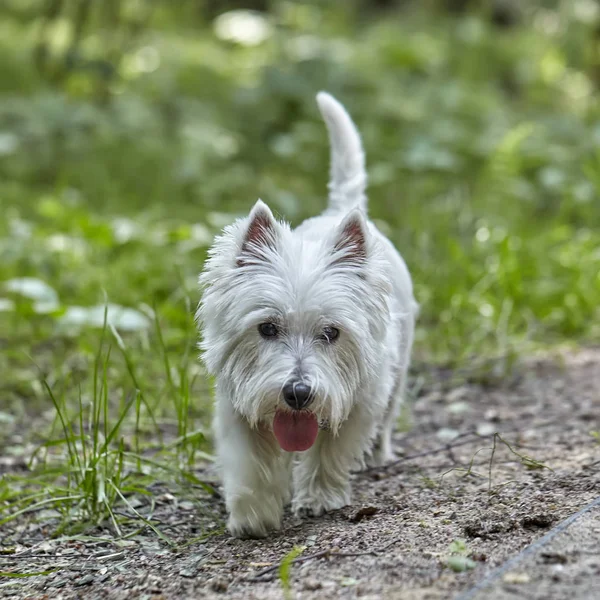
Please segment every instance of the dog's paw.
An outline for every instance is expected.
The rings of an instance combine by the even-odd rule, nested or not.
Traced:
[[[292,500],[292,490],[291,486],[287,486],[283,492],[282,495],[282,503],[284,507],[285,507],[289,506]]]
[[[248,496],[236,498],[231,509],[227,527],[232,536],[243,539],[252,538],[263,538],[267,536],[270,531],[279,530],[281,526],[282,510],[281,504],[270,499],[262,499],[248,495]]]
[[[252,522],[230,516],[227,527],[231,535],[236,538],[243,539],[258,539],[266,537],[270,530],[280,528],[278,527],[269,527],[264,523]]]
[[[389,435],[380,434],[377,439],[374,440],[370,449],[365,453],[364,462],[367,468],[381,467],[390,462],[393,462],[396,458],[392,448],[391,437]]]
[[[390,462],[393,462],[396,458],[395,454],[389,449],[383,449],[379,447],[375,447],[370,452],[365,455],[365,464],[368,469],[372,468],[381,467],[385,465]]]
[[[266,537],[270,531],[279,530],[281,526],[280,519],[261,520],[255,516],[249,517],[246,515],[242,516],[230,515],[227,527],[232,536],[241,539],[258,539]]]
[[[307,518],[318,517],[327,512],[323,506],[297,506],[293,508],[294,515],[299,518]]]
[[[317,517],[323,515],[324,513],[343,508],[351,503],[351,497],[349,488],[344,490],[336,491],[329,490],[327,491],[321,491],[313,495],[301,494],[295,497],[292,506],[293,513],[298,517]]]

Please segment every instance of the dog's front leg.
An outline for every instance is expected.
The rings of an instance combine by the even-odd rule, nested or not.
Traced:
[[[365,451],[368,447],[375,430],[373,417],[359,407],[355,407],[349,418],[341,427],[336,436],[328,431],[320,431],[314,446],[307,451],[301,454],[293,474],[294,482],[293,510],[298,515],[306,514],[316,516],[328,511],[339,509],[351,503],[350,473],[352,469],[362,464]]]
[[[231,534],[236,537],[265,537],[269,530],[280,528],[284,501],[289,498],[289,477],[288,466],[272,433],[266,427],[251,428],[246,420],[235,412],[228,397],[218,398],[214,425],[218,460],[222,475],[226,504],[229,515],[228,528]]]

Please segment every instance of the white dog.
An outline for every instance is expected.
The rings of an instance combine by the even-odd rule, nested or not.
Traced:
[[[410,275],[403,260],[391,244],[367,218],[365,159],[359,134],[344,107],[326,92],[316,95],[319,107],[328,129],[331,147],[331,173],[328,208],[321,216],[309,219],[295,230],[275,219],[269,208],[259,199],[248,217],[232,224],[215,241],[200,279],[204,294],[197,315],[202,328],[202,351],[207,370],[216,376],[215,442],[229,516],[228,529],[236,537],[261,537],[280,527],[284,505],[290,501],[296,514],[319,515],[351,503],[350,471],[365,464],[380,464],[392,457],[391,435],[405,387],[417,310]]]

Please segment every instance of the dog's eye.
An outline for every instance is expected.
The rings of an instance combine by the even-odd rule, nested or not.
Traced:
[[[339,336],[339,331],[337,328],[329,326],[325,326],[320,337],[324,341],[331,343],[336,340]]]
[[[266,338],[272,338],[277,336],[279,331],[277,326],[273,323],[268,322],[260,324],[258,328],[261,335]]]

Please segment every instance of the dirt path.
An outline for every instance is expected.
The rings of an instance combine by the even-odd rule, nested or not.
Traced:
[[[285,597],[277,570],[256,576],[278,562],[297,546],[303,546],[302,561],[290,567],[290,598],[359,598],[448,599],[466,590],[567,517],[600,495],[600,441],[589,432],[600,430],[600,349],[567,354],[560,360],[529,361],[519,369],[520,378],[503,386],[485,389],[474,383],[455,388],[441,381],[422,390],[414,407],[412,431],[397,436],[398,463],[381,470],[356,474],[354,505],[318,519],[296,521],[288,516],[280,533],[261,541],[239,541],[221,533],[174,552],[147,532],[123,544],[48,541],[41,526],[31,525],[14,556],[0,556],[0,571],[61,569],[54,574],[21,580],[0,579],[0,597],[57,598],[171,599],[217,597],[237,599],[277,599]],[[535,590],[561,581],[570,572],[583,578],[570,595],[574,599],[590,598],[585,576],[599,579],[600,563],[591,561],[589,553],[600,548],[589,535],[578,545],[576,528],[567,538],[556,537],[546,559],[539,554],[520,565],[517,573],[509,573],[480,598],[542,598]],[[207,527],[218,528],[218,516],[198,516],[198,511],[157,489],[157,517],[179,543],[194,538]],[[589,527],[598,529],[598,512],[587,515]],[[16,534],[7,529],[7,538]]]
[[[455,600],[484,600],[490,597],[504,599],[525,597],[532,600],[560,599],[569,597],[594,599],[600,597],[600,495],[595,500],[564,521],[492,572],[489,576],[459,595]]]

